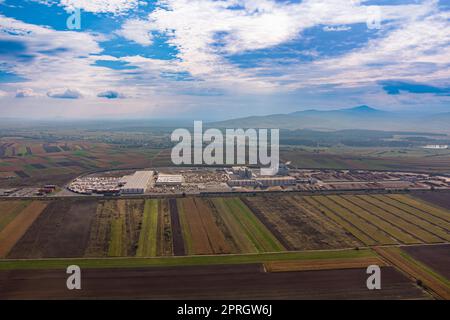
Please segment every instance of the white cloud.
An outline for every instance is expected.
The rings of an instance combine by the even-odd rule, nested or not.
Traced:
[[[82,10],[94,13],[105,13],[122,14],[130,10],[137,8],[141,1],[138,0],[61,0],[60,3],[68,10],[73,10],[76,8],[82,9]]]
[[[241,69],[231,64],[224,58],[224,54],[235,54],[251,50],[268,49],[292,40],[301,41],[303,30],[320,25],[328,25],[328,31],[348,29],[351,24],[367,22],[370,17],[370,12],[362,1],[320,0],[306,0],[298,3],[290,2],[279,2],[272,0],[225,0],[221,1],[199,0],[162,0],[163,7],[159,8],[150,14],[147,23],[147,29],[154,30],[165,33],[170,37],[169,43],[179,49],[180,66],[196,77],[206,80],[214,86],[224,86],[233,89],[268,92],[290,88],[276,79],[258,74],[270,72],[271,65],[257,68]],[[401,5],[380,7],[383,21],[405,22],[414,17],[429,12],[434,3],[430,5]],[[284,68],[287,75],[291,74],[289,68]],[[314,64],[309,63],[307,67],[315,68]],[[307,81],[304,76],[299,82]]]
[[[39,95],[33,91],[35,90],[28,88],[23,88],[25,89],[20,89],[16,91],[15,97],[18,98],[22,98],[35,97]]]
[[[62,99],[79,99],[83,97],[83,96],[79,90],[75,89],[54,89],[56,90],[49,91],[47,94],[48,97]]]
[[[149,46],[153,43],[152,39],[151,28],[147,22],[143,20],[133,19],[131,20],[127,20],[122,26],[121,30],[118,31],[117,34],[127,39],[135,42],[144,46]]]

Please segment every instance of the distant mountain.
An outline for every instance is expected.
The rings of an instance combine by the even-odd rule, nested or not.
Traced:
[[[313,110],[299,111],[287,114],[276,114],[265,116],[254,116],[210,123],[210,127],[229,128],[274,128],[294,130],[302,129],[323,130],[327,131],[334,130],[359,129],[370,130],[407,131],[415,131],[419,130],[427,132],[450,132],[450,113],[428,115],[420,114],[389,112],[375,109],[365,105],[352,108],[325,111]]]

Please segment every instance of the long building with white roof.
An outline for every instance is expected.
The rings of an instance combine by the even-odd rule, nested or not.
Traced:
[[[154,183],[154,171],[137,171],[132,175],[122,177],[122,182],[123,186],[121,189],[121,193],[126,194],[142,194],[146,192]]]

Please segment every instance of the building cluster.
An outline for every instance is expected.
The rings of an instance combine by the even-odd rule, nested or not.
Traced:
[[[442,150],[447,149],[450,147],[447,145],[427,145],[422,148],[429,149],[435,149]]]
[[[282,171],[279,175],[275,176],[262,176],[255,173],[248,167],[233,167],[231,171],[232,172],[228,172],[229,176],[228,185],[231,187],[264,187],[262,188],[281,186],[294,186],[297,182],[296,178],[288,175],[288,171],[286,166],[283,166]]]
[[[122,177],[83,177],[75,179],[68,187],[70,191],[81,194],[122,194],[127,195],[138,194],[142,194],[146,193],[156,186],[176,186],[181,185],[184,181],[182,175],[175,175],[157,174],[151,170],[146,170],[144,171],[137,171],[130,175],[126,175]]]

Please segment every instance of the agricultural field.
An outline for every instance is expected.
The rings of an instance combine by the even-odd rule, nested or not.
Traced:
[[[424,192],[415,191],[412,195],[417,198],[434,205],[445,209],[450,210],[450,191],[440,192]]]
[[[357,147],[326,147],[322,148],[302,147],[289,147],[285,146],[280,149],[280,156],[283,161],[292,161],[293,165],[299,168],[310,169],[344,169],[367,170],[384,170],[409,171],[435,173],[450,173],[450,155],[448,150],[430,150],[418,148],[385,148],[379,147],[373,148]]]
[[[40,215],[47,205],[47,202],[35,201],[31,202],[27,201],[16,201],[12,202],[8,201],[6,202],[2,201],[0,204],[0,219],[1,223],[0,236],[0,258],[6,257],[10,252],[16,243],[26,233],[28,229]]]
[[[444,244],[442,245],[437,245],[427,246],[429,245],[409,246],[401,247],[401,249],[413,258],[419,261],[430,268],[450,281],[450,244]]]
[[[405,195],[388,194],[384,195],[347,195],[311,196],[289,195],[278,196],[268,195],[249,197],[189,197],[174,199],[64,200],[44,201],[3,201],[0,210],[0,236],[2,240],[2,256],[10,258],[121,257],[145,257],[240,254],[312,250],[339,249],[383,245],[409,245],[446,243],[450,241],[450,217],[448,211]]]
[[[354,195],[336,196],[320,196],[304,197],[305,201],[315,207],[325,215],[340,225],[366,245],[379,245],[413,244],[428,243],[444,243],[450,241],[450,225],[448,221],[450,213],[430,206],[426,204],[403,195]]]
[[[286,249],[279,241],[239,198],[181,198],[183,199],[117,200],[58,200],[45,203],[46,207],[32,225],[27,225],[22,234],[15,241],[6,253],[8,258],[17,259],[83,257],[147,257],[197,255],[216,255],[236,253],[282,252]],[[2,228],[18,218],[19,214],[28,203],[5,201],[0,221]]]
[[[450,300],[450,281],[445,277],[431,269],[426,265],[415,259],[400,248],[396,247],[377,247],[375,249],[376,253],[389,263],[406,274],[412,279],[432,293],[435,298]]]
[[[161,299],[192,298],[251,299],[431,299],[429,295],[413,282],[390,265],[386,265],[372,250],[366,249],[356,250],[345,250],[265,253],[257,254],[189,256],[124,259],[120,258],[100,259],[84,259],[66,260],[62,259],[38,260],[16,260],[0,261],[0,298],[5,299],[30,298],[134,298]],[[68,291],[60,284],[66,281],[64,269],[69,263],[82,266],[84,276],[83,291]],[[366,266],[374,263],[382,266],[383,282],[382,290],[369,291],[366,287]],[[120,281],[107,281],[110,279],[120,279]]]
[[[257,216],[282,242],[287,249],[291,250],[311,250],[318,249],[358,247],[362,244],[357,239],[336,223],[307,202],[300,196],[263,196],[259,197],[249,197],[245,199],[245,202]]]
[[[308,196],[291,194],[278,196],[270,195],[240,197],[193,197],[150,199],[70,199],[47,201],[2,201],[0,208],[0,278],[0,298],[32,297],[76,297],[55,287],[65,273],[57,271],[69,264],[80,265],[86,271],[83,298],[101,297],[110,298],[127,297],[122,292],[133,292],[135,298],[218,297],[309,299],[329,298],[340,299],[410,299],[449,298],[448,259],[449,214],[447,210],[407,195],[390,194],[367,195],[359,194]],[[381,266],[383,274],[383,291],[371,292],[365,288],[366,267],[373,264]],[[106,281],[110,277],[120,277],[128,284],[125,291]],[[44,279],[49,290],[35,291]],[[28,269],[39,272],[41,277],[33,277]],[[255,282],[253,286],[240,286],[250,280]],[[21,285],[13,287],[11,278]]]
[[[92,171],[152,167],[171,164],[161,158],[154,163],[153,160],[164,150],[148,148],[143,146],[127,146],[97,142],[81,141],[65,141],[61,140],[49,142],[42,140],[3,138],[0,142],[0,187],[37,186],[48,183],[62,185],[83,173]]]

